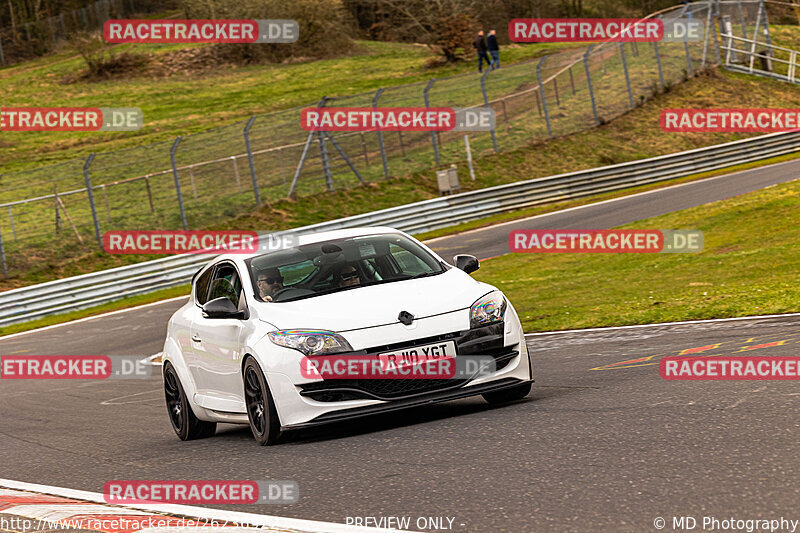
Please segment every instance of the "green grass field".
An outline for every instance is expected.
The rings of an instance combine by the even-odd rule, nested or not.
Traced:
[[[49,106],[141,107],[147,126],[139,132],[93,132],[76,135],[69,132],[4,132],[0,163],[4,172],[56,163],[95,152],[104,152],[172,139],[179,135],[201,132],[258,114],[315,103],[324,93],[331,96],[352,94],[473,71],[475,66],[472,61],[436,68],[425,68],[433,54],[423,46],[360,40],[357,52],[348,57],[288,64],[239,67],[227,66],[202,75],[179,74],[163,78],[141,77],[92,83],[86,82],[63,84],[64,77],[83,69],[83,60],[71,50],[17,65],[0,69],[0,85],[4,106],[28,106],[38,103]],[[511,63],[525,60],[565,46],[536,44],[510,47],[503,51],[503,60]],[[155,45],[129,44],[116,47],[119,51],[149,52],[157,55],[182,48],[187,45]]]
[[[800,311],[800,287],[797,274],[800,269],[800,247],[797,242],[797,229],[800,224],[800,180],[730,199],[641,221],[623,227],[647,229],[698,229],[704,232],[705,249],[696,254],[512,254],[485,261],[474,277],[495,285],[509,295],[520,316],[526,332],[746,316]]]

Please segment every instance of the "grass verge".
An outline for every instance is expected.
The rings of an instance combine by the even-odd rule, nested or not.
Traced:
[[[698,229],[704,232],[705,249],[697,254],[512,254],[485,261],[474,277],[496,286],[511,296],[526,332],[587,328],[797,312],[800,308],[800,287],[797,283],[797,273],[800,268],[800,248],[797,244],[797,228],[800,223],[800,180],[733,198],[637,222],[623,227],[649,229]]]

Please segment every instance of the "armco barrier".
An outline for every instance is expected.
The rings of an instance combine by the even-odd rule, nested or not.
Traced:
[[[277,234],[300,234],[346,228],[383,225],[414,233],[442,228],[491,215],[546,203],[582,197],[675,178],[796,152],[800,147],[800,131],[772,134],[648,159],[529,180],[415,203],[289,230]],[[195,271],[213,256],[207,255],[181,255],[54,281],[0,293],[0,327],[50,315],[87,308],[127,297],[187,283]]]

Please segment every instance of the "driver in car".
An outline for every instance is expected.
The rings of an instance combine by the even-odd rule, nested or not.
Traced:
[[[275,293],[283,288],[283,278],[278,268],[268,268],[259,272],[257,276],[257,285],[260,297],[265,301],[272,301]]]
[[[360,277],[358,272],[354,266],[350,265],[345,265],[337,274],[337,286],[341,288],[353,286],[360,284]]]

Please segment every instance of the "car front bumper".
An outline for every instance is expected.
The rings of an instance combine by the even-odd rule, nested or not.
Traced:
[[[514,309],[510,307],[503,323],[484,327],[479,331],[467,329],[433,336],[426,335],[400,344],[411,346],[417,344],[421,345],[435,337],[439,339],[455,340],[458,352],[457,357],[473,355],[494,356],[498,362],[496,371],[471,380],[450,380],[433,388],[417,388],[411,391],[400,391],[392,397],[375,396],[368,382],[354,383],[350,380],[317,380],[301,379],[299,375],[274,368],[265,367],[265,373],[276,407],[282,427],[287,429],[311,426],[355,417],[472,396],[534,381],[528,352],[519,320]],[[335,398],[319,396],[323,393],[348,389],[359,394],[349,396],[343,401],[335,401]],[[355,353],[376,354],[387,349],[400,349],[399,344],[377,346],[372,345]],[[407,380],[391,380],[405,383],[416,382],[420,385],[426,380]],[[292,362],[291,369],[299,368],[300,364],[299,360]]]

